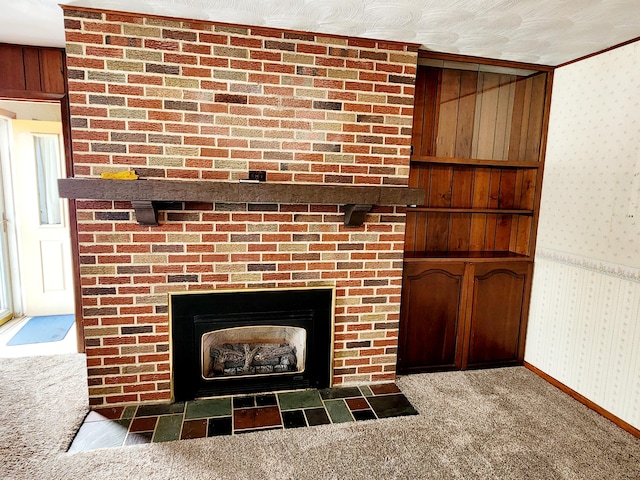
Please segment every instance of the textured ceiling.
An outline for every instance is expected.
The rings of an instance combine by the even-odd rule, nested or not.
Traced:
[[[550,65],[557,65],[629,40],[640,36],[640,0],[249,0],[8,0],[4,0],[0,22],[0,42],[55,46],[64,46],[63,24],[60,3],[114,10],[148,13],[185,18],[192,18],[248,25],[266,26],[297,30],[413,42],[421,44],[423,48],[437,51]]]

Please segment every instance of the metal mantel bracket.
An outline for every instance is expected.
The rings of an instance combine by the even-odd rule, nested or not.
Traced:
[[[157,210],[156,206],[153,201],[141,200],[132,200],[131,204],[135,211],[136,219],[140,225],[147,226],[158,226],[158,219]]]
[[[346,204],[345,207],[345,212],[344,225],[347,227],[358,227],[362,225],[366,217],[367,213],[371,211],[373,205],[369,204]]]

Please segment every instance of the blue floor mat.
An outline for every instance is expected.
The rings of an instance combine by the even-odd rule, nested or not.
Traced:
[[[14,336],[5,345],[10,346],[39,343],[55,342],[63,339],[75,321],[75,314],[63,315],[39,316],[30,318]]]

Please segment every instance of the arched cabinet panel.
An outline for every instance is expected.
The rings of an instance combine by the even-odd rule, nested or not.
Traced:
[[[492,366],[514,364],[519,364],[523,346],[526,309],[525,294],[530,276],[530,264],[517,264],[508,267],[502,266],[477,266],[474,273],[468,356],[466,366],[470,368],[490,365]]]
[[[406,268],[403,286],[403,311],[401,319],[398,366],[399,371],[407,373],[434,370],[453,369],[460,365],[460,351],[457,344],[461,315],[460,308],[463,290],[464,265],[430,265],[426,268],[414,264]]]

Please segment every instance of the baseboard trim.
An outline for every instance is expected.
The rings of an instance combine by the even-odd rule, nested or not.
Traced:
[[[637,428],[626,422],[615,415],[596,404],[592,401],[577,392],[541,370],[525,361],[523,366],[542,378],[549,383],[556,387],[576,400],[611,421],[618,426],[636,437],[640,439],[640,429]]]

